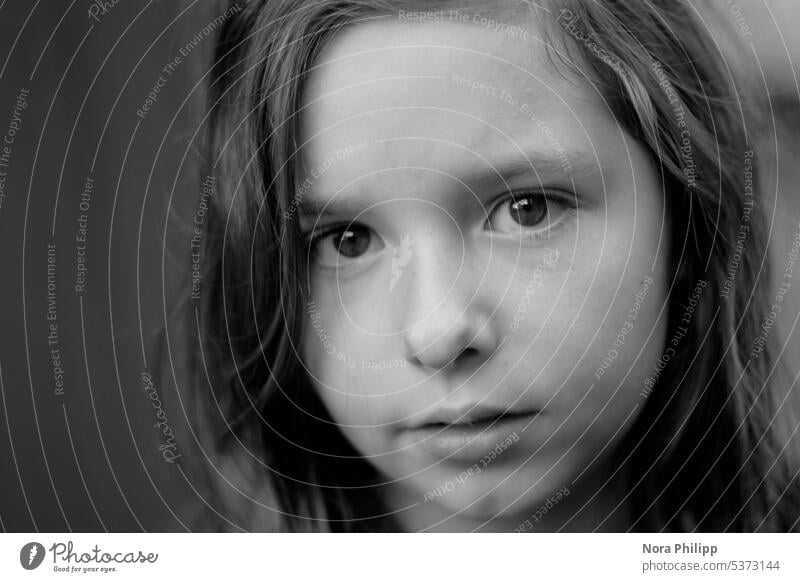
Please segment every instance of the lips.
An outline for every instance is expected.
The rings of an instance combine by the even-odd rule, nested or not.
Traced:
[[[488,428],[495,422],[512,420],[518,417],[524,416],[528,417],[541,411],[534,409],[519,411],[476,405],[466,407],[438,409],[427,415],[419,422],[412,426],[412,430],[457,427]]]
[[[419,447],[434,457],[451,461],[476,461],[503,442],[518,441],[522,433],[537,420],[541,410],[507,411],[484,407],[471,409],[465,413],[455,409],[436,411],[405,432],[405,436],[411,445]],[[514,457],[512,453],[505,453],[504,457]]]

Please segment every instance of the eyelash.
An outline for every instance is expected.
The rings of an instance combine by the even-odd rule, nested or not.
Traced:
[[[338,232],[343,232],[350,228],[354,228],[362,226],[360,223],[354,222],[349,222],[335,223],[323,227],[318,230],[305,234],[305,245],[309,252],[312,252],[321,241],[327,237]]]
[[[492,203],[490,210],[486,213],[487,219],[486,224],[503,204],[519,202],[529,198],[542,197],[548,202],[552,202],[564,206],[567,213],[574,215],[578,207],[575,193],[554,195],[550,192],[539,190],[506,193]],[[306,252],[308,257],[312,257],[317,251],[319,243],[329,236],[338,232],[343,232],[350,228],[363,227],[363,225],[353,222],[342,222],[325,226],[304,236]],[[552,225],[543,232],[523,231],[522,236],[528,240],[547,240],[553,237],[566,226],[565,221],[562,219]]]
[[[351,229],[361,228],[365,228],[371,232],[373,237],[378,237],[377,233],[368,227],[356,222],[350,221],[346,222],[335,223],[325,226],[316,231],[313,231],[305,236],[306,257],[313,262],[318,252],[318,247],[321,242],[328,237],[339,232],[344,232]],[[316,268],[331,271],[342,271],[359,263],[358,259],[344,260],[342,264],[335,266],[318,264]]]
[[[352,223],[342,224],[333,224],[311,232],[304,235],[304,239],[306,248],[309,252],[313,250],[319,242],[321,240],[327,236],[334,233],[339,229],[345,228]]]
[[[562,205],[565,209],[565,213],[570,216],[574,216],[578,208],[578,200],[576,194],[572,192],[555,194],[551,191],[537,189],[533,190],[506,193],[501,196],[492,203],[491,208],[487,213],[487,226],[492,216],[505,204],[518,202],[531,198],[539,197],[544,198],[547,203],[551,202],[557,204]],[[547,240],[553,237],[564,228],[566,227],[565,220],[560,219],[542,232],[526,231],[521,231],[522,237],[529,240]],[[549,204],[548,205],[548,217],[549,215]]]

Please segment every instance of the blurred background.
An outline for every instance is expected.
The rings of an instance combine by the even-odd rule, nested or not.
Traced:
[[[196,132],[202,113],[202,82],[213,41],[213,22],[224,14],[225,7],[211,1],[49,0],[0,0],[0,133],[8,139],[0,145],[0,459],[0,528],[4,531],[184,531],[190,529],[203,495],[183,467],[181,455],[195,442],[186,422],[185,386],[177,391],[169,351],[177,292],[191,282],[190,231],[184,226],[195,214],[202,189],[197,167],[200,155]],[[765,159],[757,195],[774,209],[770,233],[776,285],[794,238],[800,231],[800,32],[800,4],[795,0],[718,0],[696,6],[731,56],[731,66],[746,71],[754,90],[768,97],[768,136],[756,146]],[[800,370],[800,286],[792,287],[780,320],[786,363]],[[725,36],[715,26],[711,11],[729,21],[731,33]],[[159,367],[157,353],[168,353]],[[793,405],[800,407],[797,388]]]

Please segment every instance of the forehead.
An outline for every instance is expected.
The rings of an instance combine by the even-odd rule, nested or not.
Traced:
[[[319,56],[306,81],[301,125],[302,161],[308,171],[332,159],[337,163],[319,179],[328,188],[338,188],[353,180],[364,179],[365,167],[378,171],[389,168],[427,168],[447,173],[459,172],[503,153],[504,158],[523,152],[555,158],[569,152],[593,152],[592,141],[613,123],[591,86],[566,79],[548,62],[539,23],[528,13],[511,22],[449,19],[417,22],[392,17],[353,25],[339,33]]]

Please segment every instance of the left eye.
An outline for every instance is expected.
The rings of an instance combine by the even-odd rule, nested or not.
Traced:
[[[537,237],[541,236],[547,237],[552,228],[561,224],[568,213],[574,208],[565,201],[554,198],[543,193],[533,193],[510,197],[499,204],[490,212],[486,229],[494,232],[527,235]]]
[[[372,230],[365,226],[357,224],[330,227],[311,239],[310,248],[313,259],[320,267],[337,268],[353,262],[367,255],[378,251],[383,245],[380,239]]]

